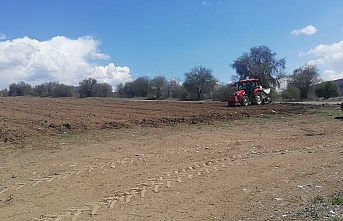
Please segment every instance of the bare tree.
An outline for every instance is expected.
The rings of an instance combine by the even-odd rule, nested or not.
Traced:
[[[235,69],[239,79],[243,79],[252,77],[257,78],[261,81],[261,83],[264,87],[277,86],[279,85],[279,79],[285,76],[284,72],[286,62],[285,59],[276,59],[276,53],[271,51],[267,46],[259,46],[251,48],[249,53],[245,53],[240,57],[235,60],[230,66]]]
[[[182,89],[182,84],[180,80],[173,78],[169,80],[167,84],[167,97],[178,98],[180,98],[179,94],[180,90],[181,87]]]
[[[212,74],[212,70],[208,68],[201,66],[195,66],[197,67],[192,68],[190,72],[186,73],[185,74],[186,78],[183,84],[184,88],[190,93],[191,93],[195,94],[197,99],[199,100],[203,99],[204,95],[212,91],[217,81]]]
[[[163,76],[157,76],[152,79],[151,78],[150,85],[150,89],[151,91],[154,95],[156,99],[158,99],[162,96],[165,91],[167,85],[167,81],[165,77]]]
[[[306,64],[294,70],[293,75],[291,75],[291,80],[290,84],[294,85],[295,87],[299,88],[301,98],[307,98],[309,92],[311,87],[316,84],[322,81],[322,80],[319,75],[319,72],[316,66],[317,65],[310,64]]]

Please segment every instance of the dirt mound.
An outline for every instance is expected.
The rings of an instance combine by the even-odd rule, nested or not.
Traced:
[[[216,102],[181,102],[159,101],[133,101],[110,99],[84,99],[68,98],[64,99],[50,98],[16,97],[2,97],[0,100],[0,117],[1,121],[0,132],[0,145],[19,144],[29,140],[42,139],[54,137],[60,134],[85,132],[91,130],[129,128],[138,126],[151,127],[163,127],[181,123],[190,124],[208,124],[215,121],[240,119],[246,117],[251,117],[262,116],[267,114],[290,113],[302,113],[312,107],[299,104],[274,104],[262,106],[256,106],[229,108],[226,103]]]

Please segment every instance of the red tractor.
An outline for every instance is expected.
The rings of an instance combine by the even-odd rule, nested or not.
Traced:
[[[269,95],[270,93],[270,88],[266,89],[263,89],[258,79],[255,79],[251,78],[253,79],[248,79],[240,80],[238,83],[238,88],[237,90],[233,95],[228,97],[228,106],[232,107],[236,105],[236,103],[240,103],[242,105],[240,106],[245,106],[249,105],[249,103],[258,105],[262,104],[266,104],[271,102],[271,99]]]

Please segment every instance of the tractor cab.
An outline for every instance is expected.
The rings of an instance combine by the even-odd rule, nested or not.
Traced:
[[[262,88],[260,84],[258,79],[249,79],[245,80],[241,80],[239,83],[238,81],[238,91],[242,90],[243,91],[244,91],[249,98],[256,93],[255,91],[260,89],[261,88]]]
[[[257,82],[251,81],[242,81],[238,83],[238,90],[248,90],[255,89],[257,86]]]

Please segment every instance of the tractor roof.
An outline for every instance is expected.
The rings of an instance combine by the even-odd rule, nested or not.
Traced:
[[[255,82],[259,81],[259,79],[249,78],[251,79],[245,79],[239,81],[241,82]]]

